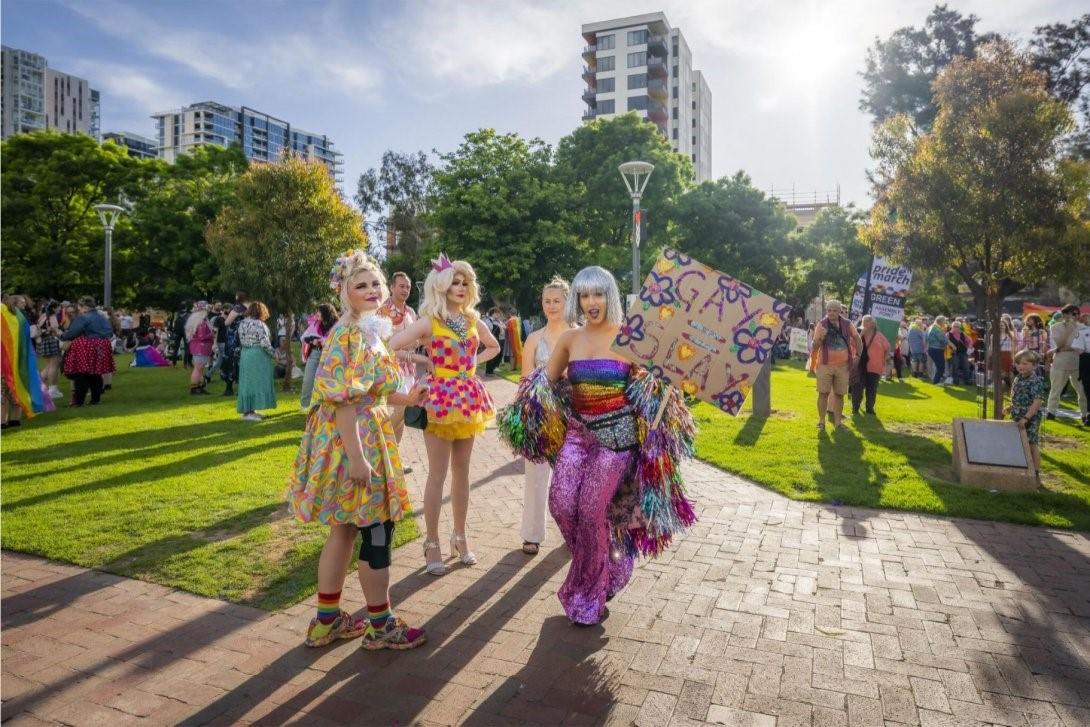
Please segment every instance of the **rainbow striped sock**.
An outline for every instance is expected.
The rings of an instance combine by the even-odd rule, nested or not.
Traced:
[[[340,611],[339,605],[341,594],[341,590],[334,593],[318,593],[317,620],[322,626],[331,626],[339,615]]]
[[[377,630],[383,628],[388,620],[392,615],[389,602],[377,605],[367,605],[368,618],[373,628]]]

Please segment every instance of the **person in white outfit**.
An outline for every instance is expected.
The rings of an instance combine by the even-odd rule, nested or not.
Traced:
[[[527,377],[537,368],[545,366],[560,336],[571,327],[566,320],[565,311],[570,285],[560,277],[554,277],[542,290],[542,308],[547,323],[544,327],[530,334],[525,341],[521,364],[522,376]],[[545,540],[545,519],[548,506],[548,493],[553,471],[548,463],[536,463],[526,460],[525,467],[524,505],[521,529],[522,551],[529,555],[536,555]]]
[[[1087,396],[1079,379],[1079,356],[1081,349],[1078,318],[1080,310],[1078,306],[1071,304],[1061,309],[1062,319],[1050,327],[1050,337],[1053,343],[1050,377],[1050,389],[1047,406],[1047,419],[1055,419],[1061,394],[1066,384],[1070,383],[1077,395],[1081,418],[1086,420],[1088,412]]]

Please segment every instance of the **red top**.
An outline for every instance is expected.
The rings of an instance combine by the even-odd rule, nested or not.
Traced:
[[[868,358],[867,363],[867,372],[882,375],[885,371],[885,365],[891,349],[888,339],[880,332],[876,330],[869,336],[865,333],[862,334],[863,345],[867,353]]]

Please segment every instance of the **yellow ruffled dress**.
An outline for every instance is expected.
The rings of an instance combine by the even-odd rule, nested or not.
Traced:
[[[476,356],[479,346],[476,322],[469,323],[465,337],[460,336],[440,319],[433,317],[431,321],[431,339],[429,345],[429,355],[435,371],[428,378],[429,396],[425,406],[428,418],[426,431],[443,439],[451,441],[473,437],[483,432],[495,415],[495,405],[484,385],[476,375]]]

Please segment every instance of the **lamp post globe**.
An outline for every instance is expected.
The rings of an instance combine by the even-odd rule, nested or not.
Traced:
[[[103,307],[108,309],[112,304],[112,234],[113,228],[119,216],[126,210],[122,206],[111,204],[94,205],[105,231],[105,244],[104,265],[105,269],[104,284]]]
[[[640,278],[640,201],[655,165],[648,162],[633,160],[619,165],[618,169],[629,193],[632,201],[632,295],[638,295],[641,287]]]

